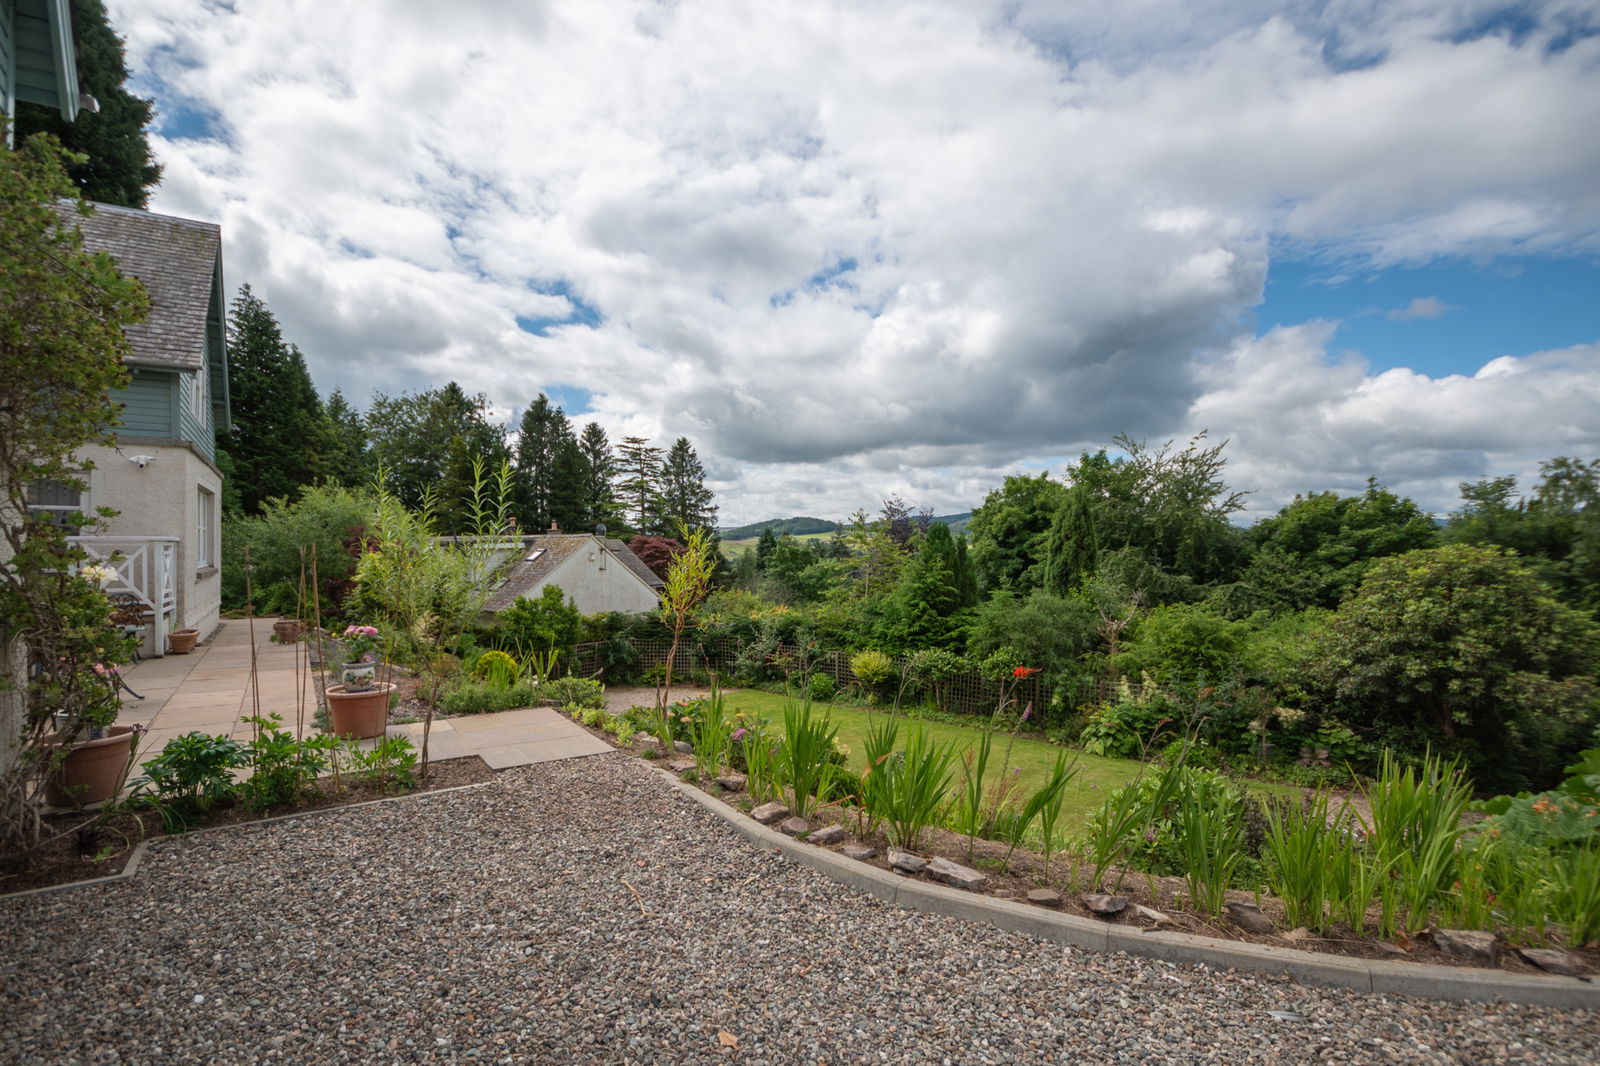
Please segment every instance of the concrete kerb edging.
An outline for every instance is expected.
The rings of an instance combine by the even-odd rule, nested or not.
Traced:
[[[206,827],[168,836],[164,839],[190,839],[206,835],[263,826],[290,820],[334,814],[382,804],[425,799],[499,784],[501,780],[497,777],[489,780],[441,789],[379,798],[346,805],[322,808],[219,826]],[[131,879],[137,873],[151,840],[141,840],[134,848],[126,864],[120,872],[102,877],[34,888],[0,895],[0,903],[46,894],[88,888]]]
[[[762,824],[663,769],[655,768],[671,785],[759,847],[775,851],[834,880],[902,908],[984,923],[1071,946],[1205,966],[1286,975],[1307,984],[1349,988],[1368,993],[1403,994],[1453,1001],[1503,1001],[1569,1009],[1600,1009],[1600,986],[1569,978],[1512,974],[1490,970],[1355,959],[1264,945],[1229,942],[1182,933],[1147,931],[1049,911],[1036,906],[984,896],[933,883],[908,879],[785,835]]]

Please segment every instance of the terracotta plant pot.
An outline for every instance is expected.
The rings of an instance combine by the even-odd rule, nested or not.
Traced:
[[[191,629],[173,630],[168,637],[170,649],[173,654],[186,654],[192,651],[199,639],[200,635],[199,629]]]
[[[326,691],[328,711],[333,733],[341,737],[369,738],[382,736],[386,730],[390,695],[395,687],[393,683],[382,683],[367,691],[350,692],[342,685],[331,686]]]
[[[118,794],[126,778],[131,760],[136,729],[132,726],[111,726],[105,738],[76,741],[69,745],[67,755],[59,767],[44,783],[43,798],[48,805],[61,807],[81,806],[110,799]]]
[[[303,630],[303,624],[297,620],[288,619],[275,622],[273,626],[275,636],[280,643],[292,643],[298,640]]]

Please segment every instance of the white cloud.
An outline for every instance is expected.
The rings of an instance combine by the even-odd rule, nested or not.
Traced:
[[[1433,296],[1413,298],[1406,307],[1389,310],[1384,317],[1391,321],[1408,321],[1420,319],[1435,319],[1456,308]]]
[[[303,350],[319,385],[356,397],[458,381],[509,411],[555,384],[591,389],[594,416],[614,434],[690,435],[724,480],[726,517],[759,518],[790,507],[838,514],[893,491],[943,509],[969,506],[1009,468],[1051,462],[1121,431],[1162,438],[1217,396],[1216,353],[1239,352],[1239,323],[1261,297],[1272,244],[1381,264],[1594,248],[1600,233],[1598,38],[1553,51],[1556,6],[1526,41],[1497,35],[1450,43],[1490,8],[1481,2],[1132,2],[1120,5],[772,2],[476,4],[327,4],[311,0],[223,5],[147,0],[111,4],[142,86],[163,109],[215,114],[214,137],[157,140],[167,176],[154,207],[223,222],[229,284],[252,283]],[[604,319],[527,334],[515,320],[568,321],[578,308],[557,286]],[[1303,406],[1318,392],[1258,379]],[[1260,339],[1243,349],[1275,352],[1283,340]]]

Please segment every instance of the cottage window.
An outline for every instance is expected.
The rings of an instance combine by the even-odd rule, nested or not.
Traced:
[[[37,480],[27,485],[26,496],[29,513],[51,523],[69,528],[69,532],[76,534],[79,524],[67,521],[71,515],[84,512],[87,506],[85,494],[71,484],[57,480]]]
[[[196,564],[199,569],[214,566],[215,555],[213,543],[216,529],[215,512],[215,494],[201,486],[198,490]]]

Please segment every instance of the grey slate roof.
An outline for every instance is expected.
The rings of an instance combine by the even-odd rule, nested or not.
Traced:
[[[589,534],[546,534],[526,537],[519,558],[508,567],[505,582],[491,594],[483,609],[489,613],[497,613],[511,606],[518,597],[528,595],[563,562],[575,553],[594,543],[596,538]],[[604,542],[616,559],[652,588],[659,590],[665,583],[651,571],[620,540],[608,539]],[[526,561],[536,548],[542,550],[536,559]]]
[[[128,361],[136,365],[193,370],[205,367],[205,338],[213,284],[221,251],[219,225],[96,203],[92,215],[76,216],[87,250],[107,252],[114,257],[123,273],[140,279],[150,295],[151,309],[146,320],[126,328],[133,349]]]

